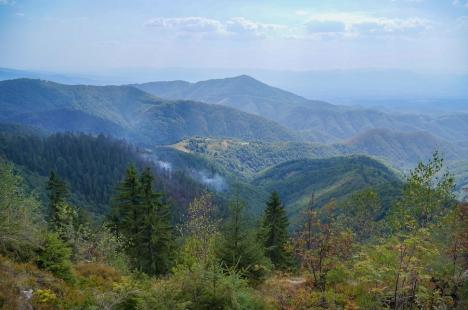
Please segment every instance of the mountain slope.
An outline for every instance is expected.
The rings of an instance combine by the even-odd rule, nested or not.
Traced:
[[[287,207],[288,214],[292,217],[297,217],[307,205],[312,194],[314,194],[316,205],[319,207],[333,199],[340,201],[352,193],[370,187],[380,193],[384,205],[388,207],[392,199],[398,194],[401,187],[401,181],[388,167],[377,161],[365,156],[352,156],[348,157],[337,157],[325,159],[304,159],[285,162],[268,169],[257,176],[251,183],[269,192],[275,191],[279,193]]]
[[[38,136],[21,127],[15,126],[0,126],[0,160],[6,160],[15,164],[26,177],[25,178],[31,189],[36,190],[46,204],[45,187],[50,171],[55,171],[62,179],[66,181],[72,191],[72,202],[76,205],[102,215],[107,213],[111,197],[114,193],[115,187],[124,175],[125,171],[129,165],[133,164],[140,168],[154,166],[153,162],[141,154],[139,150],[125,142],[116,140],[100,135],[96,137],[82,134],[55,134],[48,136]],[[177,173],[169,174],[164,170],[155,167],[156,183],[158,188],[164,190],[174,205],[177,215],[181,215],[191,199],[207,188],[188,177]]]
[[[425,161],[429,159],[434,151],[440,151],[446,160],[451,161],[462,158],[463,154],[461,149],[426,132],[421,131],[411,132],[403,132],[393,131],[386,129],[372,129],[356,136],[344,143],[348,147],[350,148],[350,152],[362,153],[377,157],[386,159],[387,161],[400,168],[410,168],[416,165],[420,161]]]
[[[170,147],[164,147],[164,152],[159,148],[154,152],[166,165],[187,171],[200,171],[211,177],[218,175],[225,183],[224,191],[226,196],[238,194],[241,198],[248,202],[248,209],[255,214],[260,214],[269,193],[274,190],[279,192],[291,217],[297,219],[299,214],[305,208],[312,193],[316,195],[316,207],[321,207],[332,199],[342,200],[352,193],[370,187],[375,188],[380,194],[386,208],[399,192],[401,185],[400,179],[392,169],[380,162],[365,156],[349,156],[333,157],[334,149],[329,147],[311,144],[277,143],[272,144],[266,143],[198,138],[183,141]],[[328,158],[319,158],[323,156]]]
[[[19,79],[0,82],[0,121],[33,125],[53,131],[78,131],[94,133],[104,132],[120,138],[127,138],[147,144],[173,143],[183,138],[198,135],[223,138],[258,139],[272,141],[297,140],[299,136],[271,121],[226,107],[190,101],[171,101],[163,100],[130,86],[100,86],[66,85],[40,80]]]
[[[315,143],[283,142],[244,141],[240,140],[224,139],[214,139],[198,137],[198,138],[185,139],[171,147],[188,153],[197,154],[217,163],[222,166],[231,171],[238,177],[252,178],[257,173],[265,169],[283,162],[297,159],[312,158],[325,158],[345,154],[334,146]]]
[[[244,75],[232,78],[208,80],[195,83],[190,83],[182,81],[166,82],[154,82],[134,85],[154,95],[170,99],[188,99],[229,106],[270,119],[296,131],[300,131],[308,140],[327,143],[338,142],[349,139],[370,129],[383,128],[401,131],[426,131],[440,138],[450,141],[462,140],[468,128],[468,114],[437,116],[391,113],[365,108],[334,105],[319,101],[312,101],[266,84]]]
[[[190,83],[182,81],[164,82],[153,82],[141,84],[136,84],[135,86],[154,95],[169,99],[187,99],[228,106],[250,113],[263,116],[276,121],[282,119],[280,117],[295,107],[312,105],[325,106],[330,105],[324,102],[311,101],[286,91],[265,84],[246,75],[236,77],[203,81],[195,83]]]
[[[160,144],[169,144],[187,137],[200,136],[224,138],[225,137],[237,138],[245,140],[288,141],[301,139],[296,134],[272,121],[267,120],[257,116],[226,107],[190,101],[177,101],[164,103],[150,108],[144,113],[137,124],[138,132],[145,136],[146,140],[150,140]]]

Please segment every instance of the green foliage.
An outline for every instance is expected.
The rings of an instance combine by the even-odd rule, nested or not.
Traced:
[[[454,201],[453,191],[454,189],[454,181],[452,176],[447,172],[443,170],[444,161],[436,151],[431,159],[427,164],[420,162],[416,168],[410,172],[407,178],[404,189],[403,196],[389,215],[389,222],[394,231],[410,231],[421,227],[425,227],[436,220],[447,211]]]
[[[350,230],[341,226],[336,220],[333,214],[336,207],[335,202],[331,202],[324,207],[321,213],[311,208],[304,214],[306,219],[302,227],[298,232],[295,237],[294,243],[296,256],[298,257],[302,271],[312,277],[314,286],[322,292],[341,283],[345,282],[347,274],[345,263],[350,260],[354,252],[353,243],[354,236]]]
[[[265,250],[266,255],[271,261],[276,268],[286,268],[291,266],[291,258],[290,254],[286,249],[289,237],[288,232],[288,227],[289,223],[283,206],[280,200],[278,193],[273,192],[267,202],[260,234]]]
[[[49,206],[57,204],[59,200],[68,200],[75,205],[85,207],[89,210],[102,214],[107,212],[108,204],[114,188],[124,173],[127,166],[132,162],[143,165],[143,161],[138,158],[134,149],[122,141],[117,141],[102,135],[96,137],[82,134],[56,134],[46,137],[27,135],[20,133],[0,133],[0,154],[12,162],[42,176],[49,176],[48,193],[48,200]],[[67,199],[65,183],[71,187],[71,196]],[[56,176],[60,176],[61,180]]]
[[[172,276],[162,281],[154,288],[152,297],[148,300],[153,308],[169,309],[266,309],[266,304],[260,300],[235,268],[226,268],[225,263],[220,263],[217,256],[220,243],[219,222],[213,218],[214,206],[210,194],[207,193],[195,199],[190,205],[187,214],[187,222],[180,228],[184,237],[183,243],[178,254],[177,264],[172,268]]]
[[[125,179],[119,184],[114,202],[110,219],[116,232],[127,239],[130,242],[126,249],[129,256],[133,259],[135,268],[150,274],[161,274],[168,271],[171,263],[173,242],[173,238],[171,222],[171,216],[169,206],[161,200],[161,194],[157,193],[153,191],[153,184],[154,178],[150,169],[145,169],[143,173],[139,176],[135,166],[129,166]]]
[[[129,164],[133,163],[140,168],[148,164],[141,155],[139,150],[123,141],[119,141],[103,135],[94,136],[82,134],[55,134],[48,136],[38,136],[20,126],[14,126],[13,130],[4,131],[0,126],[0,155],[16,165],[23,176],[28,187],[38,192],[38,196],[44,204],[51,202],[44,187],[45,179],[53,170],[70,189],[70,197],[66,200],[78,209],[82,209],[105,216],[109,210],[109,202],[117,185],[124,174]],[[158,188],[164,188],[168,198],[173,204],[180,218],[186,205],[205,188],[183,172],[178,171],[170,172],[154,169],[153,173],[157,175],[155,183]],[[145,152],[145,159],[152,154]],[[158,153],[163,151],[158,149]]]
[[[71,269],[72,265],[70,260],[71,254],[71,249],[61,240],[57,234],[53,233],[48,233],[45,239],[45,241],[41,248],[38,252],[38,256],[36,262],[39,267],[43,269],[51,272],[58,277],[66,281],[71,282],[75,279]]]
[[[182,233],[182,237],[184,237],[184,241],[179,253],[178,264],[190,267],[196,264],[207,265],[215,263],[215,245],[220,235],[219,231],[220,221],[215,218],[215,206],[210,193],[204,193],[199,197],[195,198],[188,207],[186,220],[184,224],[180,225],[179,229]]]
[[[14,258],[18,260],[27,260],[34,256],[34,252],[39,246],[41,242],[41,234],[45,227],[40,210],[40,205],[36,198],[32,195],[27,193],[23,187],[22,180],[14,171],[12,165],[3,161],[0,157],[0,253]]]
[[[379,197],[377,193],[371,189],[367,189],[351,195],[352,196],[343,203],[341,212],[342,214],[341,220],[344,226],[352,230],[358,241],[367,241],[370,239],[374,239],[381,234],[383,224],[378,222],[379,218],[381,218],[383,212]]]
[[[123,273],[128,273],[130,266],[129,257],[126,255],[125,250],[128,246],[128,240],[121,236],[113,233],[112,229],[104,222],[94,233],[90,242],[86,243],[86,246],[82,248],[82,257],[89,261],[91,260],[104,263],[114,268]]]
[[[384,212],[400,194],[401,181],[390,169],[380,162],[364,156],[351,156],[349,157],[339,157],[324,159],[307,159],[291,161],[283,163],[266,170],[253,180],[253,184],[270,192],[276,190],[283,199],[284,203],[288,206],[288,214],[291,219],[291,223],[300,223],[300,212],[308,207],[309,198],[313,193],[315,197],[315,206],[319,208],[334,199],[339,203],[354,193],[371,187],[379,194]]]
[[[68,189],[66,185],[59,177],[54,171],[51,171],[49,175],[49,179],[47,183],[47,187],[46,188],[48,192],[49,206],[49,213],[51,222],[54,223],[60,221],[57,219],[59,210],[58,209],[60,206],[65,204],[69,196]]]
[[[171,215],[169,205],[162,201],[161,194],[153,192],[153,182],[154,178],[149,167],[142,172],[140,180],[141,188],[141,204],[139,208],[139,228],[140,232],[137,238],[134,242],[140,257],[139,262],[139,269],[149,274],[162,274],[168,272],[173,257],[172,253],[174,244],[173,229],[171,223]]]
[[[244,204],[238,198],[230,204],[230,214],[223,228],[223,236],[218,249],[218,255],[222,263],[230,270],[234,270],[238,272],[242,275],[255,282],[261,280],[265,275],[269,267],[269,263],[265,256],[263,246],[258,240],[256,235],[256,231],[247,226],[248,221],[245,215]]]
[[[453,200],[454,180],[452,176],[447,172],[443,172],[444,159],[436,152],[431,160],[426,164],[420,162],[416,168],[412,170],[406,182],[402,204],[404,208],[408,209],[409,213],[418,223],[422,228],[435,220]]]
[[[218,265],[213,265],[209,269],[197,264],[188,269],[182,267],[175,269],[173,277],[162,283],[163,287],[157,287],[158,290],[156,296],[159,303],[165,305],[160,309],[192,309],[196,310],[209,309],[267,309],[267,305],[249,288],[246,281],[240,278],[238,274],[234,273],[230,273],[226,274],[225,269]]]
[[[127,169],[124,180],[117,186],[117,193],[113,198],[113,203],[110,218],[115,228],[116,232],[130,238],[137,233],[139,223],[138,220],[139,207],[141,203],[141,194],[138,173],[135,166],[131,165]]]

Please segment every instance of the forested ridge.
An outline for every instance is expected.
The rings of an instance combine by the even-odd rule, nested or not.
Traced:
[[[178,172],[167,176],[165,172],[157,169],[143,155],[144,151],[121,140],[117,140],[103,134],[95,136],[84,134],[60,133],[49,135],[38,135],[31,129],[20,126],[5,125],[0,132],[0,156],[12,162],[20,168],[24,174],[28,175],[27,182],[32,190],[35,190],[44,201],[45,189],[43,180],[52,172],[58,173],[71,190],[71,201],[80,207],[100,215],[105,215],[109,210],[109,202],[115,191],[115,187],[129,165],[134,164],[140,168],[149,165],[158,176],[156,182],[168,192],[168,196],[177,206],[186,203],[198,193],[203,191],[203,187],[182,173]]]

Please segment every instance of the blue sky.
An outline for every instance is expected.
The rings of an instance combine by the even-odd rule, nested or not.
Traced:
[[[421,72],[452,73],[468,73],[468,0],[400,0],[306,1],[182,0],[160,1],[138,0],[127,1],[115,0],[0,0],[0,66],[24,69],[72,71],[100,71],[119,68],[162,68],[166,67],[205,68],[258,68],[278,70],[321,70],[367,68],[403,69]]]

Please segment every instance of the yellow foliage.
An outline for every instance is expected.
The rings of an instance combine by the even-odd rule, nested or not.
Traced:
[[[58,300],[56,294],[49,289],[39,289],[35,291],[34,292],[34,297],[33,297],[35,302],[41,304],[56,304]]]

